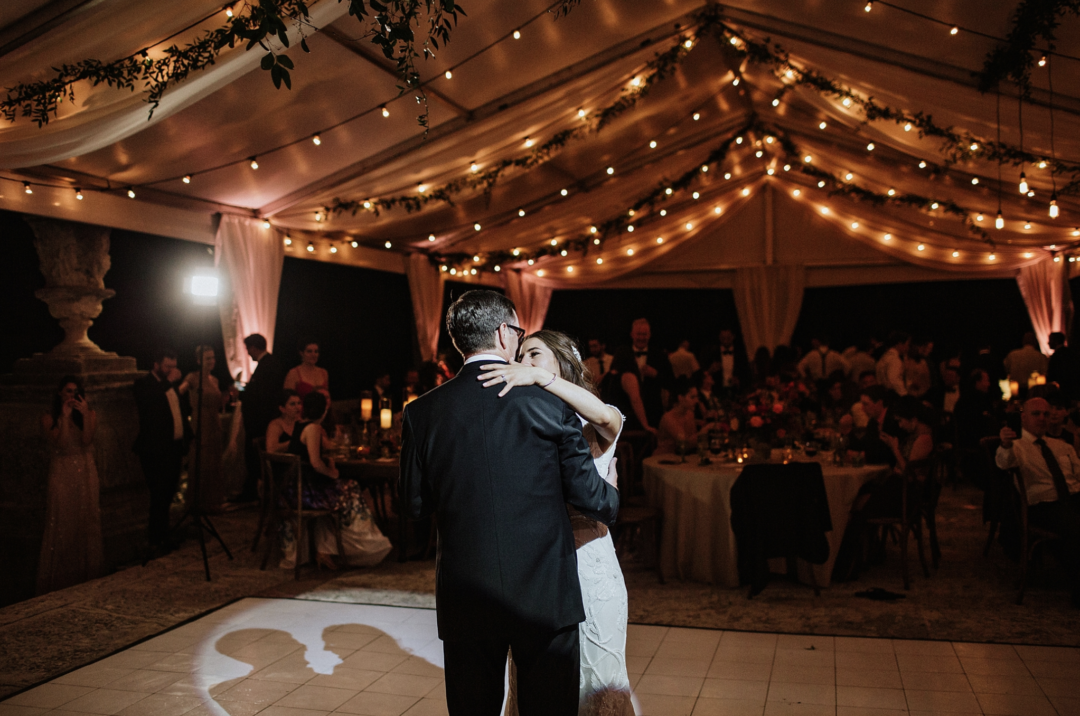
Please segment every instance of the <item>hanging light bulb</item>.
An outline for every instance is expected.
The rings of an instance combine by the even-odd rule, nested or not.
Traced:
[[[775,107],[779,106],[780,102],[779,98],[774,98],[772,101],[772,106]]]
[[[384,245],[386,249],[390,249],[392,246],[392,242],[390,241],[386,241]]]
[[[925,245],[921,243],[917,246],[917,250],[920,251],[924,251],[925,249]]]
[[[590,226],[589,231],[592,234],[596,234],[598,230],[596,226]]]
[[[852,101],[850,98],[846,97],[842,100],[842,105],[845,107],[849,107],[852,105]]]
[[[891,233],[888,233],[884,234],[883,239],[885,242],[889,242],[892,238],[892,234]]]
[[[427,185],[426,185],[422,183],[418,184],[417,189],[419,193],[423,193],[427,190]]]
[[[225,11],[226,16],[231,19],[235,16],[231,7],[227,7],[226,6]]]
[[[909,122],[905,124],[903,128],[905,132],[910,132],[912,128],[912,124]]]
[[[524,217],[526,212],[525,211],[524,209],[519,209],[518,212],[518,216],[520,217]]]
[[[479,167],[477,163],[475,161],[470,164],[470,170],[472,173],[476,173],[479,171]]]
[[[827,124],[825,121],[821,121],[818,126],[820,130],[824,130],[827,128]]]
[[[959,30],[959,28],[955,25],[951,27],[950,31],[950,35],[954,36],[958,34]]]
[[[796,188],[792,192],[792,196],[797,198],[801,194],[801,190]]]
[[[388,109],[385,105],[381,105],[380,108],[381,113],[384,118],[386,118],[390,116],[389,110]]]
[[[586,117],[586,113],[585,109],[581,108],[580,107],[577,111],[577,116],[580,118],[584,118]]]
[[[568,189],[565,189],[565,188],[560,191],[561,196],[565,197],[568,196]]]
[[[313,253],[315,250],[315,246],[314,248],[313,242],[309,241],[309,243],[306,248],[306,249],[309,253]]]
[[[260,167],[259,166],[256,157],[253,156],[249,158],[249,160],[251,169],[256,170]]]
[[[75,195],[77,200],[83,200],[84,196],[81,191],[81,188],[76,188],[75,191]]]
[[[182,180],[184,184],[190,184],[191,182],[191,175],[185,175]]]
[[[851,224],[851,228],[854,230],[859,228],[860,224],[857,222],[852,222]]]
[[[1004,228],[1004,219],[1001,211],[999,210],[996,217],[995,222],[995,227],[1000,230]]]
[[[1057,204],[1056,196],[1056,192],[1054,192],[1051,198],[1049,208],[1049,216],[1054,219],[1058,218],[1059,214],[1059,208]]]
[[[693,46],[693,42],[691,39],[687,39],[683,44],[684,48],[687,49],[691,49]]]
[[[732,176],[732,175],[730,172],[726,172],[724,175],[724,179],[726,180],[730,180]]]
[[[959,251],[955,250],[952,253],[952,257],[954,258],[958,258],[960,254],[959,255]]]
[[[664,209],[660,211],[660,216],[663,217],[667,215],[667,211],[668,210]]]
[[[313,144],[317,146],[321,145],[321,138],[319,134],[315,134],[312,138],[312,140]]]
[[[928,164],[924,161],[920,161],[919,165],[918,165],[920,169],[925,169],[927,165]]]
[[[867,144],[867,150],[870,151],[874,151],[875,147],[875,143],[871,142]]]
[[[564,257],[568,255],[568,254],[567,250],[564,249],[560,251],[560,255]]]
[[[268,229],[272,226],[269,220],[264,220],[262,224],[262,225],[264,229]]]
[[[500,265],[496,264],[493,268],[493,271],[497,273],[501,271],[501,269]]]
[[[603,263],[603,258],[598,257],[596,260],[597,265],[602,265]]]
[[[513,33],[513,37],[516,41],[517,40],[521,38],[521,34],[520,30],[515,29]]]
[[[337,246],[333,244],[332,243],[329,250],[331,254],[336,254],[338,251]]]
[[[887,195],[891,197],[896,195],[896,191],[893,187],[887,190]]]
[[[971,180],[971,184],[973,185],[977,185],[979,184],[979,180],[977,177],[973,177]]]
[[[363,207],[365,210],[369,210],[372,208],[372,204],[369,200],[365,200],[363,203]]]
[[[451,80],[453,75],[451,70],[447,70],[444,74],[445,78],[449,80],[450,78]]]
[[[359,245],[358,241],[354,239],[350,243],[350,244],[353,248],[357,248],[360,246]]]
[[[607,175],[613,175],[615,171],[614,168],[609,166],[606,170]]]
[[[826,184],[827,183],[823,180],[819,180],[818,185],[817,183],[818,188],[824,188]]]
[[[1047,62],[1047,58],[1045,54],[1040,57],[1040,58],[1038,62],[1038,66],[1040,67],[1044,67],[1045,66]]]
[[[864,11],[868,13],[873,9],[873,0],[868,0],[865,6],[864,7]]]
[[[474,223],[473,227],[475,231],[479,232],[482,228],[480,223]]]
[[[981,222],[984,220],[984,214],[980,213],[976,215],[976,221]]]
[[[1021,194],[1027,194],[1028,190],[1028,184],[1025,173],[1022,171],[1020,175],[1019,190]]]
[[[429,234],[428,241],[430,242],[434,242],[436,238],[434,234]]]
[[[524,141],[524,145],[526,148],[530,148],[535,144],[534,140],[527,136]]]
[[[654,149],[657,147],[657,143],[655,140],[651,140],[653,141],[650,141],[649,146],[650,148]]]
[[[291,246],[293,242],[293,241],[291,237],[292,236],[286,235],[284,239],[284,244],[287,246]]]
[[[127,196],[131,199],[135,199],[136,195],[133,187],[129,187],[128,191],[127,192]]]
[[[694,121],[698,121],[700,119],[701,115],[700,113],[696,112],[691,116]]]
[[[996,255],[995,253],[991,253],[988,257],[988,260],[993,261],[996,259]]]

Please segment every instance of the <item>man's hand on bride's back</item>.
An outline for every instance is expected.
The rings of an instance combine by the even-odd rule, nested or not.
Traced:
[[[514,386],[541,385],[551,380],[551,372],[540,368],[526,366],[518,363],[508,364],[486,364],[481,367],[482,372],[477,378],[485,388],[505,384],[498,396],[503,398]]]

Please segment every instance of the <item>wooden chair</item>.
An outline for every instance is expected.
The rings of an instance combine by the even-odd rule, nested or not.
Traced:
[[[297,545],[294,572],[294,577],[298,582],[301,568],[301,538],[307,528],[309,551],[314,551],[314,522],[321,517],[331,518],[340,556],[344,554],[340,531],[334,512],[330,510],[305,510],[302,503],[303,479],[302,463],[299,456],[288,453],[270,453],[263,451],[260,456],[263,463],[263,475],[269,476],[266,493],[270,518],[266,526],[266,544],[260,569],[266,569],[275,544],[279,526],[286,520],[294,521],[294,532]],[[295,507],[282,506],[281,498],[290,480],[295,480]]]
[[[922,532],[922,524],[924,517],[924,497],[930,483],[934,478],[933,457],[929,459],[909,462],[902,476],[901,504],[900,514],[868,518],[866,521],[868,526],[881,528],[897,537],[899,541],[904,589],[910,589],[910,577],[907,557],[909,535],[914,534],[919,558],[925,576],[929,578],[930,574],[925,555]]]
[[[1060,539],[1059,535],[1049,530],[1034,526],[1029,523],[1029,507],[1025,482],[1021,471],[1014,468],[1008,472],[1013,479],[1017,494],[1016,499],[1016,504],[1018,508],[1020,547],[1020,564],[1021,570],[1016,605],[1022,605],[1028,580],[1030,565],[1036,549],[1045,544]]]
[[[266,526],[270,511],[269,507],[271,503],[266,499],[270,481],[266,471],[266,461],[263,457],[266,451],[266,443],[265,436],[254,438],[253,442],[258,452],[260,471],[260,484],[258,505],[259,515],[258,525],[256,530],[251,549],[252,554],[257,551],[258,545]]]
[[[639,478],[640,470],[632,443],[620,441],[616,448],[615,456],[618,460],[616,467],[619,474],[620,500],[620,508],[616,523],[612,529],[613,543],[624,552],[633,543],[635,535],[641,534],[643,542],[647,534],[651,537],[647,543],[651,545],[652,557],[660,582],[664,584],[664,578],[660,568],[659,550],[662,531],[662,517],[659,510],[649,505]],[[635,486],[643,489],[641,495],[635,495]]]

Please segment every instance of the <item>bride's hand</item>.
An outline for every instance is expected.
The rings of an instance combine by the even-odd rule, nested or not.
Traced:
[[[608,473],[604,478],[612,487],[618,487],[617,480],[618,482],[618,476],[616,468],[616,465],[618,458],[613,458],[609,464]]]
[[[485,388],[504,383],[504,387],[499,394],[499,398],[503,396],[516,386],[541,385],[551,379],[550,371],[515,363],[508,364],[488,364],[481,366],[481,370],[488,371],[479,375],[477,379],[483,382]]]

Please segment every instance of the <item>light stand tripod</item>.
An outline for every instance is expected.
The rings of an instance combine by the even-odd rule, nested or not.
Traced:
[[[197,352],[198,366],[197,395],[195,411],[195,447],[192,463],[189,467],[190,499],[186,512],[172,529],[178,532],[189,518],[195,526],[202,555],[206,580],[211,582],[211,576],[206,545],[206,532],[216,539],[229,559],[234,560],[231,552],[209,518],[202,506],[201,498],[202,492],[202,436],[204,417],[202,413],[204,359],[201,345]]]

